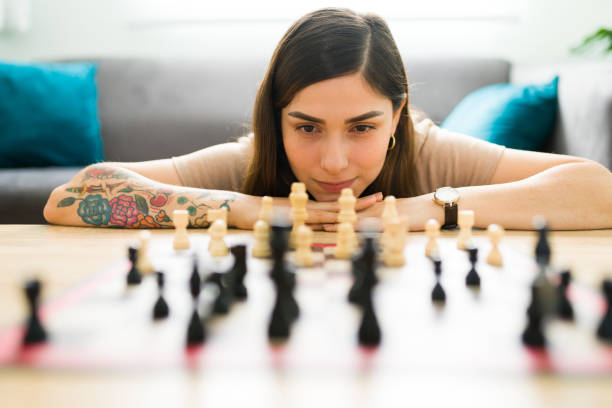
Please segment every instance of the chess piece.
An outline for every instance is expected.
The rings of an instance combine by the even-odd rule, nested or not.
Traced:
[[[527,310],[528,322],[526,327],[522,335],[522,341],[526,346],[536,348],[544,348],[546,345],[546,341],[543,329],[543,323],[544,313],[542,309],[541,299],[539,297],[539,287],[535,283],[531,288],[531,296],[532,294],[531,302]]]
[[[436,240],[440,234],[440,226],[439,222],[435,219],[429,219],[425,225],[425,233],[428,239],[426,245],[425,249],[425,253],[427,257],[431,257],[439,251],[438,244]]]
[[[499,244],[502,237],[504,233],[504,229],[500,225],[496,224],[490,224],[487,229],[492,248],[487,258],[487,263],[493,266],[501,267],[503,265],[503,261],[501,252],[499,249]]]
[[[565,270],[560,273],[560,282],[557,288],[557,314],[561,319],[570,321],[574,319],[574,313],[573,308],[567,296],[567,292],[571,278],[571,274],[569,270]]]
[[[358,248],[358,243],[357,236],[354,231],[354,225],[357,220],[356,210],[355,212],[356,199],[351,188],[344,188],[341,190],[341,194],[338,200],[339,207],[338,222],[339,224],[347,222],[353,226],[353,231],[351,239],[352,243],[351,244],[353,248]]]
[[[469,259],[471,266],[470,270],[466,277],[466,285],[473,287],[480,287],[480,277],[477,272],[476,269],[478,250],[475,246],[468,246],[467,248],[469,255]]]
[[[172,220],[175,227],[175,234],[173,242],[173,248],[176,250],[184,250],[190,248],[190,243],[187,232],[188,218],[188,211],[184,210],[174,210]]]
[[[387,225],[392,221],[400,217],[399,216],[396,205],[396,198],[391,195],[384,198],[384,206],[382,216],[383,228],[383,232],[380,241],[380,245],[383,252],[388,240]]]
[[[163,272],[156,272],[157,283],[159,295],[153,309],[153,319],[156,320],[162,319],[168,317],[169,313],[169,309],[168,305],[163,296],[164,283],[164,276]]]
[[[467,249],[467,243],[471,240],[472,234],[472,228],[474,225],[474,211],[470,210],[460,210],[458,216],[458,224],[460,228],[459,234],[457,240],[457,248],[463,250]]]
[[[358,340],[360,345],[371,347],[376,346],[380,344],[382,335],[375,311],[373,299],[373,290],[377,283],[376,270],[376,255],[373,244],[373,239],[369,236],[366,240],[363,257],[363,276],[361,294],[361,304],[363,312],[361,322],[358,333]]]
[[[304,183],[294,182],[291,186],[291,192],[289,196],[292,208],[291,209],[291,217],[293,225],[290,235],[289,245],[291,249],[295,249],[297,246],[297,232],[300,226],[305,224],[308,215],[306,207],[308,199],[308,197]]]
[[[305,225],[301,225],[298,229],[297,236],[297,247],[296,251],[294,255],[294,263],[298,266],[309,267],[314,265],[314,258],[311,247],[312,243],[312,231],[309,227]]]
[[[274,214],[273,203],[273,198],[269,196],[263,196],[261,201],[261,205],[258,220],[264,220],[269,226],[273,219]]]
[[[131,245],[128,249],[128,257],[130,264],[130,268],[126,277],[127,285],[135,285],[140,284],[142,280],[142,276],[137,266],[138,253],[138,249]]]
[[[405,247],[407,238],[406,235],[405,225],[398,217],[388,223],[386,230],[388,235],[387,242],[383,250],[383,260],[386,266],[391,267],[399,267],[405,265],[404,247]]]
[[[231,246],[230,251],[234,257],[234,263],[230,272],[234,279],[233,290],[233,295],[238,299],[243,300],[247,298],[247,289],[244,282],[247,272],[246,246],[242,244]]]
[[[269,258],[271,254],[270,243],[269,225],[266,221],[262,220],[257,220],[254,225],[254,234],[255,242],[252,249],[252,256],[259,258]]]
[[[602,285],[602,289],[605,300],[607,306],[606,311],[598,327],[597,331],[597,335],[600,339],[609,343],[612,343],[612,280],[607,279],[603,281]]]
[[[299,316],[299,308],[293,295],[293,291],[295,287],[295,277],[294,272],[290,270],[285,261],[285,256],[288,248],[285,228],[276,225],[271,228],[272,232],[270,243],[273,261],[272,269],[270,273],[275,288],[276,296],[274,305],[268,327],[268,335],[271,340],[285,340],[289,337],[291,324]]]
[[[549,265],[551,256],[551,249],[548,240],[548,229],[547,225],[546,220],[543,216],[536,216],[533,220],[534,227],[538,232],[538,241],[535,248],[535,256],[537,264]]]
[[[201,278],[197,266],[197,260],[195,257],[191,276],[189,282],[190,291],[193,301],[193,311],[188,325],[187,334],[187,345],[192,346],[204,343],[206,339],[207,335],[205,327],[199,315],[198,311],[199,297],[201,290]]]
[[[335,247],[334,256],[337,259],[349,259],[352,257],[355,250],[353,237],[354,233],[353,224],[346,222],[338,225],[336,248]]]
[[[138,250],[137,267],[141,274],[146,275],[153,274],[154,270],[153,266],[152,266],[148,257],[148,248],[151,236],[151,234],[148,230],[140,231],[139,236],[140,246]]]
[[[228,255],[229,249],[226,244],[224,239],[227,232],[227,228],[225,222],[221,219],[216,219],[211,226],[208,231],[210,236],[209,247],[209,252],[211,257],[222,257]]]
[[[440,282],[441,278],[442,268],[441,263],[442,265],[441,259],[437,255],[433,255],[432,262],[434,266],[434,271],[436,279],[436,283],[432,291],[431,297],[433,302],[438,302],[443,303],[446,299],[446,295],[444,290]]]
[[[31,280],[25,283],[24,290],[28,304],[29,316],[26,325],[25,333],[22,342],[24,345],[28,345],[41,343],[47,341],[47,334],[41,323],[38,313],[38,307],[41,289],[41,284],[39,280]]]
[[[207,214],[207,220],[211,226],[216,220],[220,219],[224,221],[227,226],[228,219],[227,221],[227,208],[225,207],[220,207],[222,208],[214,209],[208,209]]]

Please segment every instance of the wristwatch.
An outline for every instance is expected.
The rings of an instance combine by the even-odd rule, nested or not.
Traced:
[[[457,203],[460,197],[459,193],[456,189],[446,186],[448,187],[440,187],[434,192],[433,199],[436,203],[444,207],[444,223],[441,228],[444,229],[453,229],[457,227],[458,209]]]

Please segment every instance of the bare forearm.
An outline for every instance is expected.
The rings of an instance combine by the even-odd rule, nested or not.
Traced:
[[[544,215],[552,229],[587,229],[612,228],[612,173],[601,166],[590,163],[566,163],[552,168],[522,180],[503,184],[463,187],[458,189],[461,195],[459,209],[472,209],[475,213],[475,226],[483,228],[494,222],[508,229],[533,229],[532,220],[534,215]],[[411,219],[411,229],[422,230],[426,218],[435,218],[443,222],[443,209],[432,201],[432,194],[407,199],[403,209]]]
[[[100,164],[90,166],[84,169],[68,183],[55,189],[45,207],[44,214],[47,221],[57,224],[83,226],[138,228],[159,228],[172,227],[171,214],[176,209],[186,209],[189,213],[190,227],[208,227],[207,216],[208,209],[224,207],[228,209],[230,224],[232,219],[232,212],[238,206],[243,195],[233,192],[197,189],[160,183],[144,177],[132,171],[109,165]]]

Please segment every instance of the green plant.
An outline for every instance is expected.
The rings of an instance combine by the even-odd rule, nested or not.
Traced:
[[[583,53],[587,51],[592,49],[594,45],[599,45],[603,43],[605,48],[601,51],[605,54],[612,52],[612,29],[606,28],[601,28],[593,34],[586,37],[580,45],[571,49],[571,53]]]

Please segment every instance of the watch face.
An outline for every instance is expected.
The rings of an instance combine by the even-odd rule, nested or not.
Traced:
[[[454,188],[450,187],[442,187],[438,189],[437,189],[435,193],[436,198],[441,201],[445,203],[452,203],[457,201],[459,197],[459,193]]]

